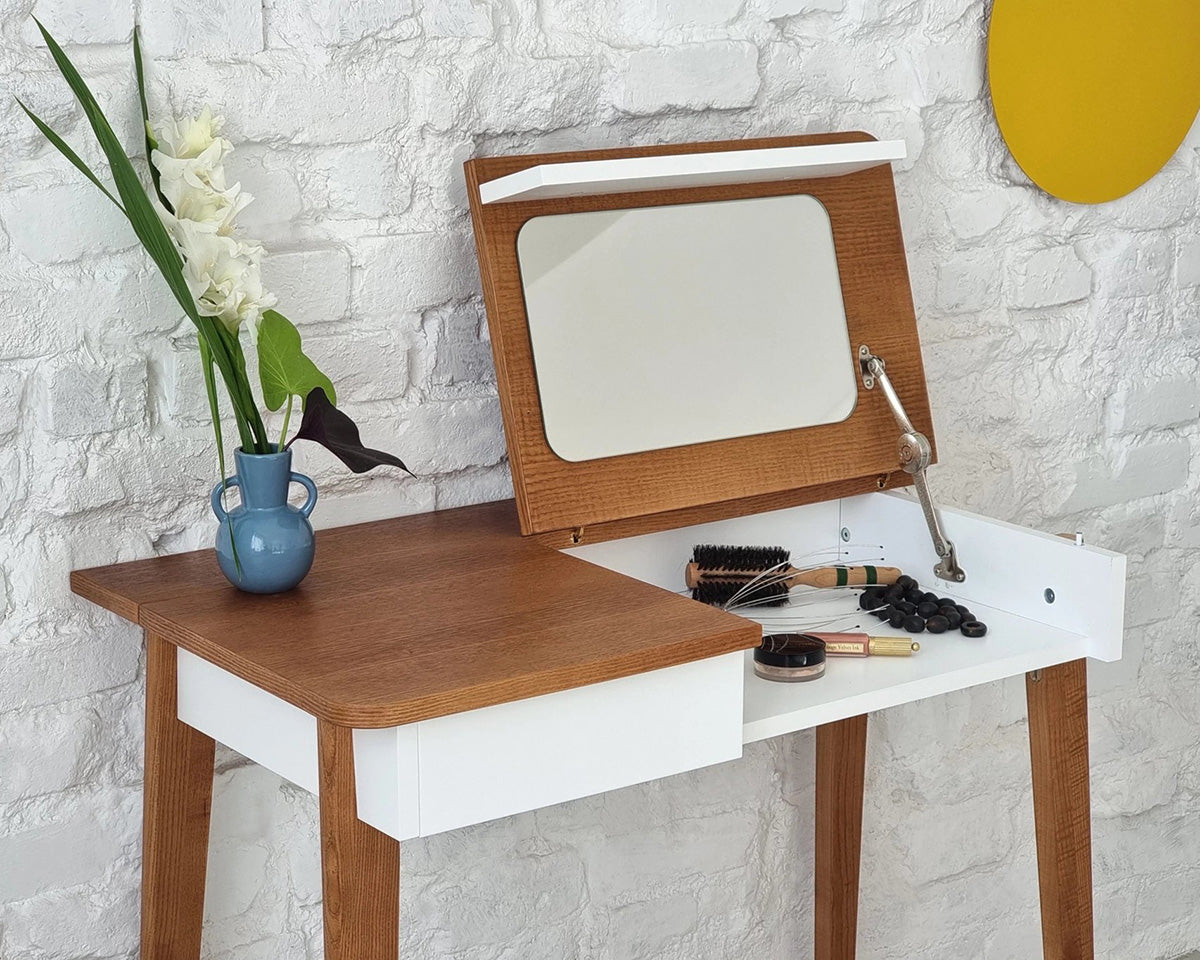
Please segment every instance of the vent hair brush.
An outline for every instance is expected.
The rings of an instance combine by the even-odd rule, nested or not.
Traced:
[[[896,567],[827,565],[801,569],[790,565],[790,551],[780,547],[697,545],[694,549],[692,562],[687,565],[685,579],[694,599],[711,605],[724,606],[729,604],[769,606],[786,604],[791,587],[802,585],[820,588],[894,583],[903,573]]]

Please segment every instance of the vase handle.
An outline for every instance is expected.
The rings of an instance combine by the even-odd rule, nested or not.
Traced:
[[[309,517],[317,502],[318,494],[316,486],[314,482],[310,477],[293,471],[290,476],[290,482],[299,483],[305,487],[308,493],[308,497],[306,501],[299,509],[301,513],[305,518]]]
[[[214,513],[220,522],[224,522],[227,518],[227,513],[223,506],[223,495],[227,488],[236,486],[240,487],[240,478],[234,475],[216,484],[211,495],[211,505]]]

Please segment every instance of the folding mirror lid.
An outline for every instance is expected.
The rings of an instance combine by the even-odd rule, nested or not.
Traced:
[[[863,346],[886,362],[888,376],[912,424],[932,441],[932,426],[890,161],[904,157],[903,145],[856,132],[468,160],[466,176],[521,530],[558,545],[593,541],[911,483],[897,459],[897,420],[859,363]]]

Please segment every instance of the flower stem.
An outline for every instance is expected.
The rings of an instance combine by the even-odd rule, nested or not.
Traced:
[[[294,397],[289,394],[287,401],[283,423],[279,441],[277,446],[277,450],[282,451],[285,449],[285,445],[291,413],[292,413]]]

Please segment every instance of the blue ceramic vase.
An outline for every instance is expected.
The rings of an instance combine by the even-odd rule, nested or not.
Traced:
[[[310,477],[291,471],[292,454],[290,450],[268,454],[246,454],[240,449],[235,452],[236,475],[225,480],[225,486],[240,488],[241,503],[227,513],[222,504],[223,485],[218,482],[211,495],[211,506],[220,524],[216,540],[217,557],[222,572],[235,587],[251,593],[270,594],[286,591],[301,583],[312,565],[315,549],[315,534],[308,519],[317,500],[317,489]],[[292,482],[301,483],[308,491],[307,501],[299,509],[287,503],[288,488]]]

